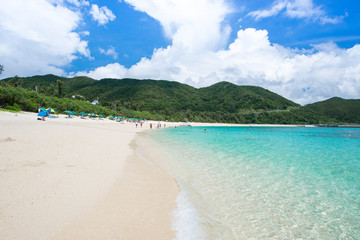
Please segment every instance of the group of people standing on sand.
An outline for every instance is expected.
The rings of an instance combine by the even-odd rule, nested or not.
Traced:
[[[136,121],[134,122],[137,129],[138,128],[139,124],[142,129],[143,123],[142,121]],[[161,122],[158,122],[156,126],[156,128],[161,128],[162,126]],[[154,128],[153,127],[153,123],[150,123],[150,129]],[[166,127],[166,124],[164,124],[163,127]]]
[[[143,122],[141,121],[136,121],[135,123],[136,125],[136,129],[138,126],[139,123],[140,125],[141,129],[143,125]]]
[[[158,122],[157,126],[156,124],[156,128],[158,128],[158,129],[162,127],[162,126],[161,122]],[[154,128],[153,127],[153,125],[151,122],[150,124],[150,129]],[[165,129],[166,125],[166,124],[164,124],[163,126]]]

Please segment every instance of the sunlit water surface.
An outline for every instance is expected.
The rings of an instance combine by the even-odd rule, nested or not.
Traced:
[[[360,129],[340,128],[262,127],[206,127],[206,134],[201,127],[183,127],[150,132],[150,137],[173,157],[169,158],[167,164],[182,190],[177,200],[178,208],[175,214],[174,228],[178,231],[177,239],[345,239],[360,239]]]

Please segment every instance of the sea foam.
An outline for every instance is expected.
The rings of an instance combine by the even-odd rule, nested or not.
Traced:
[[[196,210],[189,200],[186,191],[181,191],[176,200],[177,207],[174,211],[173,230],[177,231],[176,232],[176,240],[196,240],[205,239],[205,235],[200,225],[200,220],[198,214]]]

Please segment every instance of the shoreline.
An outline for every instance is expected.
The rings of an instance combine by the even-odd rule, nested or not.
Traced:
[[[62,116],[44,121],[36,120],[36,113],[21,112],[13,113],[0,111],[0,195],[0,238],[5,239],[136,239],[173,239],[176,235],[172,228],[173,214],[176,207],[176,200],[179,190],[173,178],[165,171],[155,168],[139,157],[136,153],[136,144],[133,140],[137,134],[148,129],[148,125],[142,129],[132,124],[121,124],[108,120],[84,120],[79,118],[67,119]]]
[[[188,193],[188,189],[184,188],[184,183],[182,178],[179,178],[177,164],[173,165],[176,161],[173,155],[166,150],[166,146],[162,145],[154,139],[149,134],[138,133],[135,140],[139,147],[137,152],[141,157],[155,168],[172,176],[173,181],[175,181],[178,191],[176,199],[176,208],[173,209],[172,214],[172,228],[176,234],[176,238],[172,239],[207,239],[202,227],[200,224],[199,210],[190,199]],[[146,142],[146,146],[144,146]]]
[[[313,125],[302,125],[284,124],[241,124],[223,123],[207,123],[193,122],[189,122],[185,124],[185,126],[204,127],[317,127]]]
[[[141,158],[136,152],[137,145],[134,138],[130,145],[133,151],[132,156],[126,160],[122,175],[120,176],[107,194],[88,212],[64,230],[55,236],[54,240],[69,239],[165,239],[175,239],[175,233],[172,228],[173,216],[173,212],[176,208],[176,204],[175,200],[179,192],[179,190],[172,176],[155,166]],[[98,217],[103,215],[103,219]]]

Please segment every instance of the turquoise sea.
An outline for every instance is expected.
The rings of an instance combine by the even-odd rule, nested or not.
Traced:
[[[177,199],[178,208],[175,212],[174,227],[177,231],[177,239],[348,239],[360,239],[360,129],[350,128],[260,127],[206,127],[207,132],[203,133],[204,127],[181,127],[150,132],[150,137],[166,151],[169,157],[165,163],[181,188],[181,192]]]

